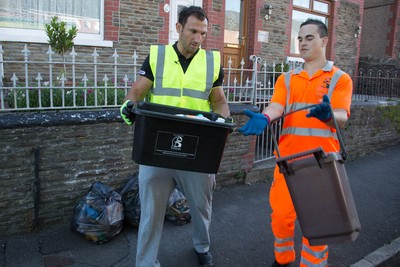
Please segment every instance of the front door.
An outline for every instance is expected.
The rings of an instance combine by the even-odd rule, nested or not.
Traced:
[[[223,62],[223,67],[225,68],[229,67],[229,61],[231,61],[231,67],[236,68],[240,67],[241,60],[246,57],[245,51],[246,47],[246,43],[247,29],[246,25],[247,17],[247,10],[248,0],[226,0],[225,11],[225,22],[224,39]]]
[[[179,36],[176,30],[176,24],[178,20],[178,15],[182,8],[186,6],[190,6],[193,5],[198,6],[202,6],[202,0],[171,0],[170,3],[169,9],[170,14],[169,19],[169,44],[173,44],[174,43],[178,40]]]

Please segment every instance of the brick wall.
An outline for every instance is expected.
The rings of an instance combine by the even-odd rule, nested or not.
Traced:
[[[336,65],[344,69],[350,67],[354,69],[358,61],[358,39],[354,38],[355,29],[361,25],[361,15],[362,7],[358,4],[347,1],[341,1],[338,8],[338,12],[336,21],[337,25],[335,29],[336,41],[333,45],[335,66]]]
[[[73,208],[79,198],[85,194],[93,182],[101,181],[117,189],[121,187],[133,173],[137,172],[138,166],[131,160],[133,128],[125,125],[118,116],[118,110],[107,111],[78,111],[0,114],[0,145],[1,149],[0,164],[0,188],[2,192],[0,199],[0,233],[5,235],[29,231],[33,229],[70,220]],[[344,136],[349,158],[353,159],[371,152],[399,142],[400,136],[393,123],[382,114],[389,107],[379,103],[362,102],[353,104],[351,118],[344,132]],[[264,181],[267,173],[253,167],[255,137],[246,137],[234,131],[228,138],[216,183],[219,187],[251,181]],[[243,106],[232,105],[231,109],[239,128],[247,119],[242,114]]]
[[[292,1],[285,0],[270,2],[264,0],[264,5],[269,4],[273,6],[271,18],[268,20],[264,20],[267,10],[262,6],[259,14],[252,19],[257,19],[262,26],[254,31],[254,41],[257,42],[257,38],[258,30],[266,31],[269,32],[269,39],[268,43],[263,43],[259,44],[261,48],[260,52],[255,46],[253,53],[267,59],[267,62],[273,62],[274,60],[281,61],[286,61],[286,57],[290,55],[290,39],[291,31]]]
[[[365,6],[365,15],[363,23],[361,49],[360,52],[362,57],[371,56],[385,59],[387,58],[391,58],[395,60],[399,60],[400,50],[400,44],[399,40],[400,30],[400,5],[399,1],[381,0],[373,0],[371,1],[366,1]]]
[[[119,35],[119,6],[120,0],[108,0],[104,1],[104,15],[105,21],[104,26],[105,30],[104,37],[105,40],[118,41]]]
[[[203,2],[203,7],[206,13],[209,20],[209,24],[207,37],[202,46],[204,49],[211,50],[216,50],[223,51],[224,43],[224,39],[223,39],[225,20],[224,21],[225,15],[225,5],[224,1],[220,0],[208,0]]]
[[[389,23],[388,24],[389,20],[393,15],[389,1],[383,0],[379,1],[366,1],[365,8],[365,14],[363,23],[361,48],[360,53],[361,56],[366,56],[370,55],[376,57],[385,58],[391,56],[386,54],[386,49],[389,45],[389,41],[388,37],[391,29],[388,27]]]

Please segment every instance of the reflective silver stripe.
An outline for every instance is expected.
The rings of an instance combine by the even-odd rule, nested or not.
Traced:
[[[181,96],[181,89],[171,88],[156,87],[152,89],[153,94],[159,96]]]
[[[209,96],[209,90],[205,91],[207,92],[201,91],[196,90],[185,88],[184,87],[182,95],[185,96],[189,96],[195,98],[204,100],[208,100]]]
[[[281,247],[275,247],[274,250],[279,253],[286,252],[286,251],[290,251],[294,250],[294,246],[283,246]]]
[[[209,95],[213,86],[214,70],[214,55],[212,51],[206,51],[206,62],[207,66],[206,83],[206,92],[208,93],[207,96]],[[208,97],[207,98],[208,100]]]
[[[303,108],[310,105],[313,105],[313,103],[303,103],[295,102],[297,103],[289,104],[288,107],[288,111],[292,111]]]
[[[326,248],[324,250],[320,251],[314,251],[310,248],[304,244],[302,246],[302,250],[306,252],[314,257],[320,259],[324,259],[322,258],[326,257],[326,253],[328,252],[328,246],[326,246]]]
[[[287,72],[283,75],[285,75],[285,83],[287,91],[286,102],[286,106],[285,111],[287,114],[290,110],[289,107],[290,91],[290,82],[292,74],[292,72]]]
[[[155,83],[157,88],[154,88],[152,93],[157,94],[153,92],[159,92],[159,90],[157,90],[162,88],[162,83],[164,70],[165,56],[165,46],[158,46],[158,50],[156,71]]]
[[[159,96],[181,96],[181,90],[176,88],[156,87],[157,88],[153,88],[153,94]],[[182,94],[184,96],[188,96],[204,100],[208,100],[209,93],[207,92],[184,88]]]
[[[301,63],[294,71],[293,73],[296,74],[300,74],[301,72],[304,68],[304,63]]]
[[[327,265],[327,260],[325,260],[319,263],[320,264],[315,264],[310,262],[306,259],[302,257],[301,259],[301,263],[307,266],[312,267],[326,267]]]
[[[294,242],[294,238],[292,237],[283,238],[279,238],[275,237],[275,242],[278,244],[282,244],[288,242]]]
[[[282,135],[286,134],[290,134],[302,136],[306,136],[323,137],[333,137],[336,139],[337,139],[337,135],[338,134],[334,133],[328,129],[324,129],[306,128],[293,127],[289,127],[287,128],[283,128],[282,131]]]
[[[337,83],[340,78],[344,73],[342,70],[337,70],[333,76],[332,76],[329,87],[328,94],[329,99],[331,98],[333,91]]]

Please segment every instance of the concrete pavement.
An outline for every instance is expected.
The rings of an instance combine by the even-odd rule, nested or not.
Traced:
[[[400,144],[376,152],[345,164],[357,207],[362,229],[358,239],[354,242],[330,245],[329,266],[335,267],[348,266],[358,267],[387,266],[400,266]],[[270,183],[268,181],[247,185],[239,185],[220,189],[215,192],[211,232],[212,244],[211,251],[214,257],[215,265],[220,267],[243,266],[270,266],[273,261],[273,238],[270,226],[270,209],[268,201]],[[69,221],[62,225],[44,229],[38,232],[6,237],[0,237],[2,248],[0,252],[0,266],[9,267],[53,267],[57,266],[86,267],[123,267],[134,266],[137,233],[137,229],[124,228],[122,232],[108,243],[99,245],[86,240],[81,236],[69,230]],[[166,221],[159,251],[159,259],[163,267],[197,266],[197,260],[191,244],[192,225],[176,226]],[[301,235],[300,229],[297,225],[296,232],[297,265],[298,267]]]

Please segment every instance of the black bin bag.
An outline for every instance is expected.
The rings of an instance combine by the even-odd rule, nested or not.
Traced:
[[[190,223],[192,218],[191,219],[190,208],[187,199],[181,191],[177,188],[175,188],[172,192],[169,198],[165,216],[165,219],[170,222],[178,226],[183,225]]]
[[[138,228],[140,220],[140,211],[141,207],[140,204],[139,191],[138,178],[138,174],[135,174],[128,180],[120,192],[124,209],[124,223],[129,227]]]
[[[129,227],[134,228],[138,228],[140,223],[141,202],[140,201],[139,193],[138,174],[135,174],[128,180],[120,192],[124,209],[124,223]],[[176,225],[183,225],[191,222],[190,208],[187,200],[183,193],[177,188],[174,188],[169,198],[166,209],[165,219],[170,222]]]
[[[88,194],[81,198],[76,205],[74,209],[74,215],[71,224],[72,230],[82,234],[87,239],[97,243],[101,243],[109,241],[112,237],[116,236],[122,230],[124,217],[122,201],[121,200],[121,195],[108,186],[100,182],[94,182],[92,185]]]

